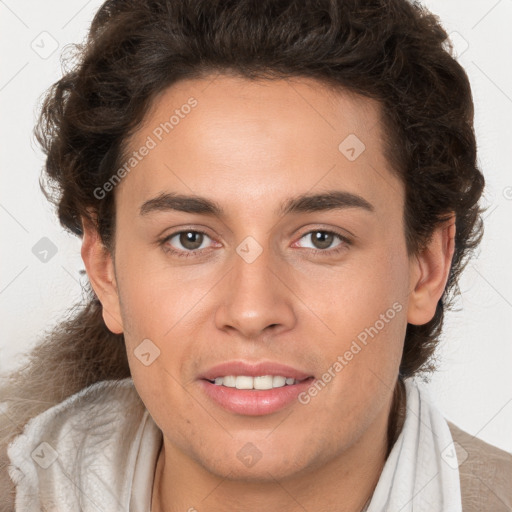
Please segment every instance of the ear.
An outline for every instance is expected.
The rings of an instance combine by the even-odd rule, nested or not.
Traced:
[[[114,270],[114,266],[111,255],[102,242],[96,227],[89,220],[82,217],[83,234],[83,238],[81,250],[81,255],[84,262],[90,283],[102,305],[102,314],[106,325],[111,332],[118,334],[123,332],[123,328],[118,291]]]
[[[444,292],[449,275],[455,246],[455,214],[452,217],[437,227],[427,245],[411,262],[411,281],[412,291],[409,297],[407,317],[408,324],[422,325],[429,322],[434,316],[438,302]]]

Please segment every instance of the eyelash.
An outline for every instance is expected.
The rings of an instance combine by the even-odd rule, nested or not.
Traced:
[[[299,240],[310,234],[319,232],[325,234],[334,235],[340,239],[342,243],[341,243],[333,249],[307,249],[315,255],[319,253],[331,256],[337,254],[351,245],[351,241],[346,237],[337,231],[316,229],[307,232],[302,235]],[[203,231],[190,229],[175,232],[160,240],[159,242],[165,252],[171,253],[178,257],[183,258],[195,257],[206,249],[199,250],[187,251],[175,250],[174,248],[167,246],[167,242],[177,235],[184,233],[193,233],[202,234],[210,238],[208,234]]]

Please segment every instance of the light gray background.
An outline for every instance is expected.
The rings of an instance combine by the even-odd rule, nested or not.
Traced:
[[[428,386],[432,396],[446,417],[470,433],[512,452],[512,346],[511,339],[512,317],[512,130],[510,124],[512,117],[512,0],[427,0],[424,4],[439,15],[456,46],[460,61],[468,73],[472,84],[476,111],[476,128],[479,145],[479,160],[487,181],[484,204],[490,205],[485,219],[486,233],[478,257],[468,268],[461,284],[463,299],[459,301],[460,312],[448,313],[443,341],[439,351],[439,370]],[[21,353],[31,348],[39,335],[56,321],[67,307],[81,297],[78,271],[83,268],[79,239],[65,233],[39,189],[38,180],[43,159],[32,135],[41,93],[62,75],[59,56],[67,44],[80,41],[85,37],[89,23],[101,2],[97,0],[29,1],[0,0],[0,45],[2,68],[0,79],[1,178],[0,201],[1,243],[0,306],[1,310],[0,371],[5,372],[21,363]],[[57,253],[44,264],[31,250],[45,236],[55,244]]]

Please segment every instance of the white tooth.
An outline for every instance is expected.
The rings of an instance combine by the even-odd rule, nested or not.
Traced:
[[[254,377],[248,376],[230,376],[218,377],[214,379],[215,384],[245,390],[249,390],[253,389],[260,390],[268,390],[274,388],[279,388],[288,385],[292,385],[296,383],[296,380],[292,378],[286,378],[283,376],[277,376],[265,375],[263,376],[258,376]]]
[[[253,377],[247,376],[237,376],[236,379],[236,388],[239,389],[253,389]]]
[[[224,377],[223,378],[223,385],[227,387],[236,387],[236,377],[234,376],[226,376]]]
[[[281,376],[274,376],[273,379],[272,386],[275,388],[282,387],[284,386],[286,381],[285,377]]]
[[[272,389],[273,385],[273,377],[269,375],[267,376],[262,376],[254,377],[254,389],[265,390]]]

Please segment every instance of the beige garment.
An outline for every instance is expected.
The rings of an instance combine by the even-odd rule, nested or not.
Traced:
[[[453,438],[459,464],[459,471],[461,486],[462,504],[463,512],[512,512],[512,454],[497,448],[467,433],[452,423],[447,421]]]

